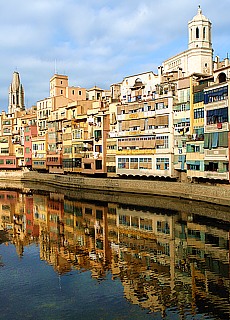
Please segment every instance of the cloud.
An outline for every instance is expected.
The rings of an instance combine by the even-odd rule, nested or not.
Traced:
[[[8,102],[8,88],[11,81],[13,71],[18,70],[25,90],[27,108],[49,95],[49,80],[55,70],[55,60],[57,72],[68,75],[70,85],[78,85],[89,88],[96,84],[107,90],[110,84],[121,81],[125,76],[151,70],[157,73],[157,66],[169,57],[187,49],[187,22],[196,15],[199,0],[163,0],[139,1],[135,0],[117,1],[100,0],[96,1],[86,0],[82,2],[74,0],[23,0],[19,5],[17,0],[9,0],[1,4],[0,18],[1,40],[0,62],[0,107],[6,109]],[[230,8],[229,0],[222,0],[217,6],[210,6],[210,0],[202,0],[203,13],[213,22],[213,40],[214,52],[219,54],[221,58],[225,57],[228,50],[229,36],[227,31],[229,25],[228,12]]]

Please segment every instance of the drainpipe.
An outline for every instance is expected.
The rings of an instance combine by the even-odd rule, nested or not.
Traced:
[[[194,93],[193,78],[194,77],[190,76],[190,134],[193,135],[194,131],[194,101],[193,103],[194,99]]]

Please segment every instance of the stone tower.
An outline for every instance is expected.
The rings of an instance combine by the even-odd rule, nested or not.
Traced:
[[[14,111],[20,111],[25,110],[24,97],[24,90],[22,85],[20,82],[20,77],[18,72],[14,72],[13,75],[12,83],[10,84],[9,91],[9,98],[8,113],[11,114],[16,112]]]

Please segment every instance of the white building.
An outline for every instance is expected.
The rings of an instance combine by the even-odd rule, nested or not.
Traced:
[[[156,89],[156,85],[160,83],[159,82],[158,76],[151,71],[134,75],[125,77],[122,82],[120,88],[121,93],[120,95],[120,99],[122,103],[136,102],[141,100],[143,101],[152,100],[154,96]]]

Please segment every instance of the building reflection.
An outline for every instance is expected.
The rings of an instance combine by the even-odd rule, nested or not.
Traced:
[[[176,308],[182,317],[188,313],[193,314],[211,312],[224,320],[229,317],[229,296],[230,292],[229,271],[229,223],[224,223],[200,216],[196,214],[167,209],[135,207],[113,203],[87,202],[72,199],[56,193],[43,194],[23,194],[13,191],[0,191],[0,228],[9,231],[11,241],[15,244],[19,256],[23,255],[24,247],[34,242],[40,243],[40,258],[52,265],[55,271],[62,275],[74,269],[83,271],[90,270],[92,277],[101,282],[110,272],[113,279],[120,279],[124,288],[124,296],[132,303],[147,309],[151,312],[159,312],[164,316],[169,308]]]

